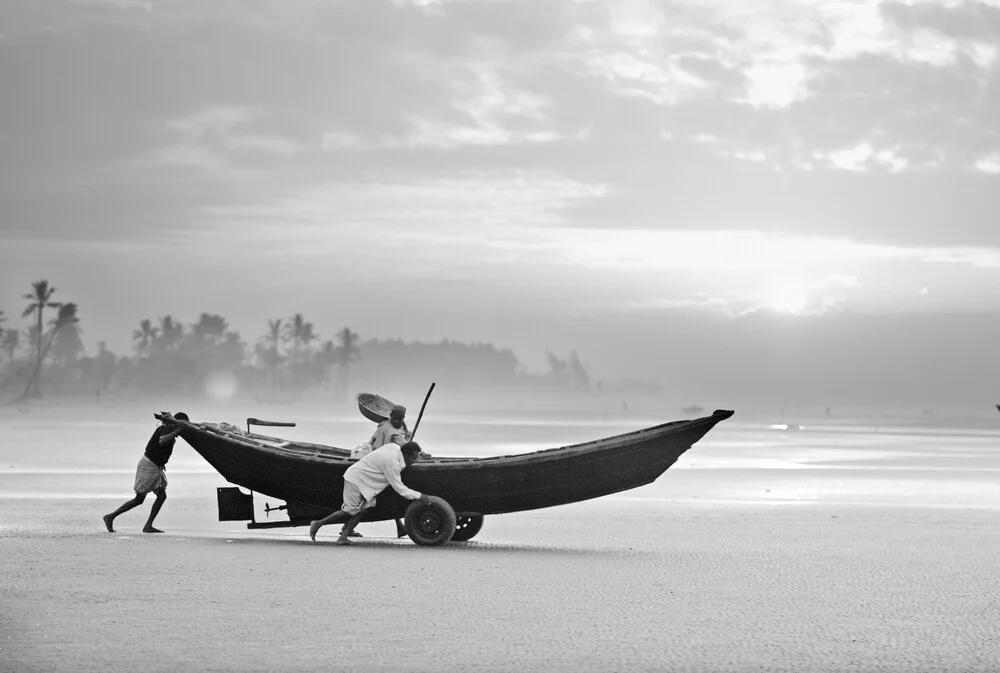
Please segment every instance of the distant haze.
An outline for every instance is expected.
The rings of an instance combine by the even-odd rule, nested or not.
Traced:
[[[266,331],[266,320],[302,312],[325,340],[346,325],[364,338],[485,342],[512,350],[531,371],[545,370],[545,353],[575,350],[598,378],[654,378],[670,393],[714,409],[727,399],[987,407],[1000,399],[1000,6],[995,2],[827,2],[722,3],[448,1],[327,3],[302,0],[196,2],[127,0],[16,0],[0,6],[0,306],[9,329],[29,327],[20,317],[31,282],[45,277],[58,289],[54,299],[77,302],[87,349],[103,340],[120,355],[130,352],[137,322],[169,314],[189,325],[203,312],[222,315],[251,344]]]

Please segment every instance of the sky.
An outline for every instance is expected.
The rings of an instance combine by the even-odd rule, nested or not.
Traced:
[[[220,313],[251,343],[270,319],[302,312],[325,339],[347,324],[364,338],[481,341],[512,349],[531,370],[543,371],[545,351],[577,351],[598,377],[646,377],[707,406],[737,395],[770,399],[976,405],[999,398],[1000,276],[1000,2],[805,0],[678,1],[330,0],[3,0],[0,17],[0,309],[16,326],[31,282],[44,277],[58,288],[56,298],[79,303],[85,340],[125,353],[138,320],[170,314],[190,324],[200,312]]]

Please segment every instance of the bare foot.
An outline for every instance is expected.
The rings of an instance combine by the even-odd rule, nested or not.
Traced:
[[[340,537],[336,540],[335,544],[342,546],[347,546],[355,544],[345,537]]]
[[[311,539],[314,541],[316,540],[316,535],[320,527],[315,520],[310,525],[309,534]]]
[[[113,526],[113,518],[110,514],[103,516],[103,520],[106,526],[108,532],[115,532]]]
[[[151,526],[147,526],[142,529],[142,532],[147,533],[162,533],[165,532],[161,530]]]

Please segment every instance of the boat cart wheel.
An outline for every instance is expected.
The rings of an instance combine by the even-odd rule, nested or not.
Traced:
[[[471,539],[478,534],[482,528],[484,517],[478,514],[459,514],[456,518],[457,523],[455,532],[450,541],[457,542],[463,542]]]
[[[412,501],[405,512],[404,523],[408,535],[413,542],[422,546],[435,546],[443,544],[451,540],[456,528],[456,516],[454,510],[443,498],[428,495],[430,502],[426,505],[417,500]]]

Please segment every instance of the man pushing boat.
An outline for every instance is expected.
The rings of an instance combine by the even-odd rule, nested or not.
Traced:
[[[189,421],[187,414],[180,412],[173,416],[164,411],[161,423],[154,431],[148,442],[143,455],[138,464],[134,484],[135,497],[127,501],[115,511],[104,516],[103,520],[108,532],[114,532],[113,523],[116,517],[142,504],[149,492],[155,493],[156,497],[147,520],[142,530],[145,533],[162,533],[163,531],[154,527],[153,523],[167,497],[166,491],[167,483],[165,467],[172,454],[176,438],[184,428],[175,421]]]
[[[389,418],[379,423],[371,439],[353,450],[351,454],[351,458],[363,458],[374,450],[391,443],[401,446],[410,440],[412,435],[406,425],[405,420],[406,408],[401,405],[392,405]],[[396,519],[397,538],[405,536],[406,532],[400,520]],[[362,537],[360,532],[353,530],[349,533],[351,537]]]
[[[343,502],[340,510],[322,519],[311,522],[309,533],[314,542],[319,529],[345,513],[350,516],[336,542],[339,546],[352,544],[348,538],[363,516],[364,511],[375,506],[377,495],[390,486],[404,498],[430,504],[430,500],[426,495],[409,488],[402,481],[400,472],[415,461],[421,453],[421,448],[416,442],[408,441],[402,444],[388,443],[370,452],[347,469],[344,474]]]

